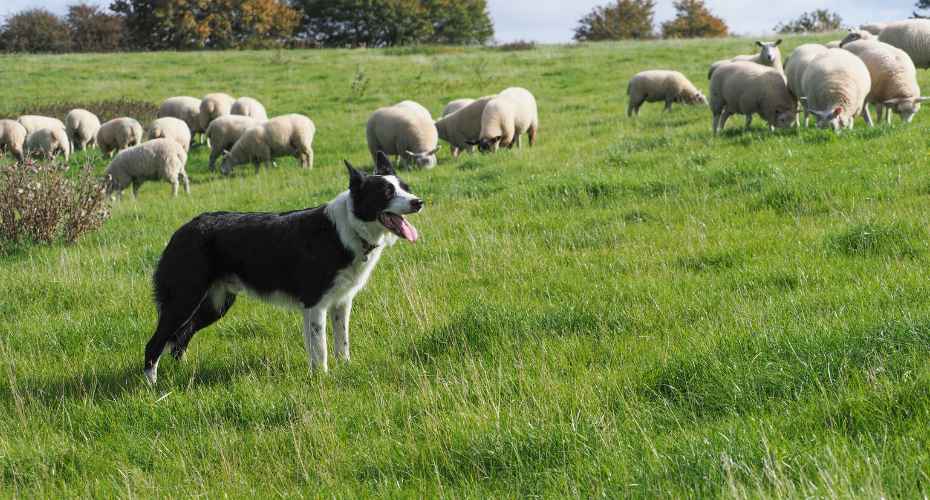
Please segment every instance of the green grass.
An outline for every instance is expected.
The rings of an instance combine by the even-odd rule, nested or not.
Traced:
[[[100,230],[71,247],[57,245],[16,247],[0,257],[0,495],[15,497],[383,497],[916,498],[928,495],[930,452],[930,252],[926,219],[930,203],[928,111],[919,112],[911,125],[857,126],[839,136],[815,129],[768,131],[759,118],[747,135],[736,124],[714,138],[708,108],[645,104],[642,117],[626,119],[626,80],[641,69],[677,68],[706,90],[706,67],[715,60],[753,51],[748,39],[544,46],[521,52],[423,49],[171,53],[0,57],[5,83],[0,109],[13,109],[30,100],[132,98],[153,100],[218,91],[258,98],[271,114],[304,113],[317,123],[314,170],[302,170],[292,157],[268,174],[243,166],[227,178],[206,172],[209,149],[197,146],[188,161],[192,195],[171,199],[165,183],[146,183],[135,203],[126,196]],[[244,299],[223,320],[194,337],[186,364],[165,359],[156,391],[141,380],[142,351],[155,326],[149,278],[172,231],[204,210],[282,211],[325,203],[348,186],[342,158],[371,169],[363,128],[370,111],[408,98],[437,113],[448,100],[491,93],[513,85],[527,87],[539,100],[540,129],[536,148],[452,159],[445,145],[436,169],[402,174],[428,207],[411,219],[422,239],[390,248],[352,309],[352,363],[333,363],[329,374],[310,373],[300,335],[300,315]],[[784,56],[801,43],[828,41],[832,37],[792,37],[783,46]]]

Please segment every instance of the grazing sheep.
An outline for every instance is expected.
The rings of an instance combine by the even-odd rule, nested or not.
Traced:
[[[887,24],[885,23],[873,22],[868,23],[864,23],[860,25],[860,29],[868,32],[873,35],[878,36],[880,32]]]
[[[224,93],[212,93],[207,95],[201,100],[199,118],[201,130],[205,132],[211,121],[217,117],[230,114],[232,105],[236,102],[236,98]]]
[[[96,136],[100,126],[99,118],[95,114],[83,109],[74,109],[66,116],[65,127],[66,133],[73,153],[73,151],[78,149],[86,153],[86,147],[90,147],[96,144]]]
[[[809,64],[802,78],[802,91],[805,96],[801,101],[807,109],[817,117],[817,125],[821,128],[831,127],[838,134],[843,128],[852,129],[854,117],[862,112],[865,100],[871,89],[871,78],[867,68],[861,59],[846,50],[827,50],[817,55]]]
[[[839,44],[839,48],[843,48],[846,44],[857,41],[862,40],[875,40],[875,37],[870,33],[868,31],[849,28],[849,33],[841,40]]]
[[[34,132],[42,128],[46,128],[59,127],[63,130],[65,130],[65,125],[59,119],[34,115],[24,115],[16,119],[26,130],[26,140],[28,141],[29,136]]]
[[[442,115],[444,117],[454,112],[459,110],[472,103],[476,101],[474,100],[476,99],[465,98],[452,101],[447,104],[443,110]]]
[[[259,124],[260,122],[254,118],[232,114],[219,117],[211,122],[206,132],[207,137],[211,144],[211,152],[209,162],[209,171],[213,172],[215,169],[216,160],[221,157],[224,151],[230,150],[246,131]]]
[[[467,150],[470,155],[473,151],[473,145],[468,144],[468,141],[474,141],[480,139],[482,114],[488,102],[496,98],[496,94],[474,100],[464,98],[458,101],[473,101],[459,109],[446,114],[435,123],[439,139],[449,142],[453,157],[458,157],[462,150]],[[452,103],[445,107],[450,108]]]
[[[794,49],[786,59],[784,67],[788,88],[794,98],[795,103],[799,102],[800,98],[804,96],[801,86],[802,77],[809,63],[820,53],[829,50],[825,46],[817,44],[804,44]],[[805,108],[804,115],[804,126],[808,124],[809,113]]]
[[[111,120],[100,127],[97,134],[97,143],[103,156],[111,155],[113,151],[118,151],[142,143],[143,130],[141,124],[134,119],[124,117]]]
[[[501,145],[510,148],[516,143],[518,148],[522,147],[521,135],[525,133],[529,136],[529,146],[533,147],[538,126],[538,116],[536,102],[534,96],[524,88],[512,87],[501,92],[498,97],[489,101],[482,114],[481,133],[477,141],[468,141],[467,144],[478,146],[480,152],[496,151]]]
[[[267,173],[274,158],[293,155],[301,160],[302,168],[312,168],[313,164],[312,140],[315,133],[315,126],[309,118],[298,114],[288,114],[265,121],[247,130],[229,151],[223,151],[220,169],[221,174],[226,175],[238,165],[248,163],[254,163],[256,175],[259,169],[260,163],[264,162]]]
[[[200,134],[200,143],[203,144],[203,134],[206,129],[200,127],[200,98],[183,96],[181,97],[171,97],[165,100],[158,109],[158,114],[155,115],[156,118],[163,118],[169,116],[182,120],[186,123],[191,132],[191,140],[198,134]]]
[[[794,124],[797,118],[797,112],[783,74],[774,68],[769,68],[747,61],[737,61],[722,65],[716,70],[711,80],[710,91],[710,105],[713,115],[713,130],[715,134],[724,129],[727,120],[731,114],[743,114],[747,117],[745,131],[749,130],[753,113],[758,113],[769,125],[770,131],[774,131],[775,127],[784,127]]]
[[[404,167],[407,168],[409,160],[413,160],[419,168],[433,168],[436,163],[435,155],[438,150],[438,132],[434,122],[420,111],[406,106],[391,106],[376,110],[369,118],[366,125],[367,144],[375,162],[377,162],[377,152],[382,151],[388,155],[394,155],[395,163],[399,166],[398,156],[403,158]]]
[[[68,160],[71,149],[65,130],[56,126],[39,129],[30,134],[26,141],[26,150],[33,154],[41,152],[44,157],[50,160],[54,159],[58,154],[62,154],[66,162]]]
[[[0,121],[0,151],[11,151],[16,159],[20,162],[24,162],[24,145],[27,133],[25,128],[21,123],[8,119],[4,119]]]
[[[876,108],[878,121],[882,122],[883,104],[888,105],[885,121],[890,124],[892,111],[898,114],[904,122],[909,123],[920,108],[920,103],[929,98],[920,96],[920,89],[916,76],[916,68],[908,55],[903,51],[882,42],[863,40],[845,44],[843,48],[859,57],[868,69],[871,80],[871,88],[865,100]],[[867,107],[864,107],[863,113],[867,122],[873,124]]]
[[[656,70],[651,70],[638,73],[632,77],[628,84],[627,91],[629,98],[628,117],[632,116],[635,111],[636,116],[640,115],[639,109],[644,102],[650,102],[665,101],[663,112],[670,110],[674,102],[691,105],[708,103],[706,97],[681,73],[676,71]]]
[[[747,61],[777,69],[780,73],[784,73],[781,60],[780,49],[777,47],[782,43],[783,39],[779,39],[775,42],[769,42],[755,41],[755,45],[761,47],[760,54],[738,55],[728,60],[717,61],[710,66],[708,72],[708,79],[710,80],[714,72],[718,67],[727,62],[743,61]]]
[[[173,140],[181,144],[185,152],[189,152],[191,137],[190,129],[184,121],[173,117],[164,117],[156,120],[151,124],[148,132],[147,139],[151,140],[159,138],[163,138]]]
[[[118,153],[104,172],[104,177],[107,195],[115,193],[117,198],[121,198],[122,191],[131,185],[134,201],[142,182],[149,181],[162,180],[168,182],[172,185],[172,196],[178,196],[179,180],[183,182],[185,194],[190,194],[189,181],[185,171],[187,156],[182,146],[172,139],[155,139],[154,140],[126,149]]]
[[[432,121],[433,119],[431,114],[427,108],[418,103],[414,101],[409,100],[405,100],[395,105],[396,106],[405,107],[413,110],[419,113],[427,118]]]
[[[840,43],[841,45],[842,40],[834,40],[836,41],[827,42],[827,43],[823,45],[828,49],[836,49],[840,48]]]
[[[909,19],[891,23],[881,30],[878,36],[878,41],[886,43],[902,50],[909,55],[916,68],[930,69],[930,20],[924,19]]]
[[[240,115],[246,117],[250,117],[260,121],[264,121],[268,119],[267,113],[263,105],[258,101],[249,97],[241,97],[232,104],[229,115]]]

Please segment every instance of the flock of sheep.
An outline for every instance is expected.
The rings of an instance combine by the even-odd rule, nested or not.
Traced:
[[[912,19],[887,24],[867,23],[856,29],[851,29],[844,39],[823,45],[807,44],[799,46],[787,57],[783,68],[778,47],[782,41],[755,43],[762,48],[757,55],[742,55],[712,64],[708,72],[710,82],[709,103],[713,116],[713,131],[718,134],[732,114],[745,114],[747,132],[754,114],[758,114],[768,123],[770,130],[799,124],[799,105],[803,106],[805,126],[812,113],[819,128],[832,128],[837,134],[843,129],[853,129],[853,117],[862,115],[869,126],[874,124],[867,105],[875,106],[878,119],[890,123],[892,111],[909,123],[926,97],[921,97],[915,68],[930,68],[930,20]],[[628,117],[638,113],[643,102],[665,101],[667,111],[674,101],[685,104],[705,104],[708,100],[681,72],[652,70],[639,73],[630,80],[627,91],[630,99]]]
[[[217,159],[221,158],[220,173],[226,175],[238,165],[253,163],[256,175],[263,162],[268,171],[276,158],[294,155],[304,168],[312,168],[315,127],[310,118],[297,114],[289,114],[269,119],[263,104],[249,97],[235,98],[223,93],[211,93],[200,99],[189,97],[172,97],[163,101],[143,143],[143,126],[136,120],[128,117],[116,118],[102,125],[94,113],[81,109],[71,110],[64,123],[55,118],[29,115],[14,120],[0,120],[0,148],[11,151],[21,163],[27,154],[40,155],[50,159],[62,154],[67,161],[72,152],[97,145],[103,157],[118,152],[104,173],[107,194],[118,196],[131,185],[134,199],[143,181],[162,180],[172,184],[172,196],[177,196],[180,184],[189,194],[189,182],[185,169],[189,148],[197,139],[211,147],[209,171],[215,171]],[[379,150],[394,156],[398,166],[402,157],[405,168],[410,161],[422,169],[435,167],[439,138],[448,141],[453,146],[453,156],[476,145],[482,151],[493,151],[501,147],[522,146],[521,135],[528,134],[530,146],[534,144],[538,121],[535,98],[527,89],[512,87],[497,94],[474,99],[459,99],[448,104],[437,122],[425,107],[410,100],[377,110],[370,116],[366,128],[368,146],[374,160]]]

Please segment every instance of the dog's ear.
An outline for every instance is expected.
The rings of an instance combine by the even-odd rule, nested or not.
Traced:
[[[396,176],[396,172],[389,158],[384,152],[379,150],[377,154],[376,167],[375,175],[389,175]]]
[[[350,176],[350,180],[349,185],[350,191],[354,191],[359,190],[367,177],[365,173],[359,170],[352,165],[346,160],[344,160],[345,164],[349,171]]]

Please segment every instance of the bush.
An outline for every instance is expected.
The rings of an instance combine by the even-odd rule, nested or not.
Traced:
[[[499,50],[507,52],[512,51],[520,51],[533,50],[535,47],[535,42],[532,41],[528,42],[522,40],[516,41],[510,43],[504,44],[499,47]]]
[[[40,8],[26,9],[16,14],[8,15],[0,29],[0,52],[56,53],[64,53],[70,51],[70,44],[71,32],[69,26],[61,19],[47,10]]]
[[[126,27],[124,18],[118,15],[105,13],[97,6],[84,3],[69,6],[68,13],[65,18],[71,30],[71,51],[76,52],[115,52],[124,50],[128,41],[128,31]]]
[[[775,31],[782,33],[794,33],[817,32],[833,31],[841,29],[841,18],[837,13],[830,14],[828,10],[816,10],[809,13],[802,14],[798,19],[791,21],[787,24],[779,24],[774,27]]]
[[[69,169],[68,164],[51,162],[44,165],[28,160],[22,165],[0,165],[0,221],[0,249],[4,242],[19,244],[28,239],[34,242],[47,242],[60,238],[72,245],[80,235],[98,229],[110,215],[103,186],[91,173],[92,165],[86,164],[78,168],[78,172],[68,178],[64,175]]]
[[[616,4],[596,7],[593,11],[581,19],[575,31],[574,39],[578,41],[593,41],[643,39],[654,38],[653,30],[654,0],[618,0]]]
[[[728,28],[723,20],[712,15],[704,6],[704,2],[696,0],[682,0],[672,4],[678,12],[676,18],[670,21],[662,23],[661,28],[663,37],[670,38],[725,37],[728,33]]]
[[[74,109],[85,109],[95,114],[100,119],[101,123],[120,117],[131,117],[143,123],[147,123],[155,120],[159,105],[150,101],[127,99],[80,102],[60,100],[56,101],[39,102],[27,104],[21,108],[7,111],[0,111],[0,119],[14,119],[24,115],[36,115],[53,117],[64,121],[68,113]]]

